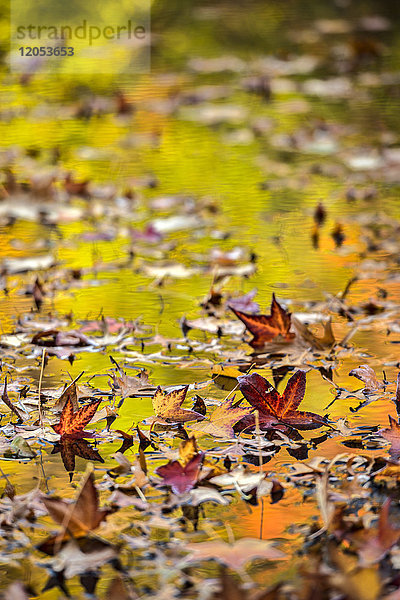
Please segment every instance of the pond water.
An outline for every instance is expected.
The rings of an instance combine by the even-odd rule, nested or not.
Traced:
[[[42,391],[58,389],[84,371],[81,382],[109,394],[110,354],[132,376],[138,368],[147,368],[153,385],[199,384],[197,392],[212,405],[229,394],[210,380],[214,364],[224,364],[239,351],[243,371],[252,364],[251,349],[241,335],[223,335],[215,349],[216,334],[192,328],[184,339],[180,323],[206,316],[200,305],[225,268],[232,273],[220,286],[224,296],[240,296],[256,288],[261,312],[268,314],[272,293],[294,313],[315,313],[327,298],[341,293],[354,275],[358,277],[346,298],[351,306],[392,301],[386,322],[361,313],[353,318],[359,322],[347,352],[338,353],[334,362],[334,383],[350,390],[360,389],[361,383],[347,374],[363,362],[394,383],[398,370],[398,332],[393,325],[398,315],[398,245],[370,249],[374,226],[393,226],[400,217],[400,118],[399,114],[400,46],[398,8],[389,3],[315,2],[185,3],[159,1],[152,6],[154,42],[151,73],[129,75],[73,77],[36,74],[28,81],[2,70],[0,133],[0,161],[5,180],[10,167],[18,183],[45,182],[49,174],[55,174],[55,196],[47,198],[20,189],[0,202],[0,260],[4,268],[4,290],[0,297],[3,373],[37,393],[41,368],[41,349],[8,344],[7,337],[33,321],[43,330],[55,319],[68,319],[64,329],[82,327],[82,323],[107,317],[140,323],[137,336],[125,346],[111,341],[92,351],[78,351],[72,363],[50,355],[43,374]],[[228,507],[206,509],[206,520],[219,522],[223,537],[227,521],[237,537],[284,538],[283,549],[301,538],[289,526],[307,521],[316,513],[315,502],[303,503],[301,494],[291,489],[279,504],[264,500],[255,508],[238,499]],[[77,457],[73,486],[52,443],[28,440],[37,455],[31,460],[1,459],[1,468],[21,495],[37,484],[70,498],[87,461]],[[329,419],[347,418],[349,426],[387,427],[387,414],[396,414],[389,394],[353,413],[361,399],[341,396],[329,409]],[[301,408],[325,415],[335,390],[315,368],[307,373],[307,392]],[[151,398],[127,398],[119,409],[115,428],[125,431],[153,414]],[[330,458],[342,452],[386,454],[388,449],[346,448],[337,436],[310,450],[308,456],[322,455]],[[90,180],[94,193],[87,198],[73,194],[64,201],[63,176],[69,171],[77,181]],[[122,440],[106,440],[98,445],[104,464],[95,463],[97,480],[116,463],[112,457]],[[3,587],[16,579],[28,580],[23,559],[0,569]],[[273,473],[283,472],[296,458],[283,449],[263,468]],[[337,313],[332,316],[336,340],[344,338],[355,324]],[[46,291],[41,309],[37,312],[30,289],[38,276]],[[126,508],[111,517],[103,535],[118,529],[131,514]],[[313,214],[320,201],[326,210],[326,220],[318,230],[318,244]],[[131,111],[115,114],[115,90],[120,90]],[[270,584],[293,569],[293,561],[271,570]],[[42,568],[31,573],[31,586],[38,591],[45,580]],[[212,437],[202,437],[198,444],[211,452],[219,445]],[[339,248],[331,234],[340,223],[346,239]],[[153,239],[129,231],[143,232],[150,223],[159,234]],[[34,258],[32,267],[20,273],[21,260]],[[271,378],[270,358],[259,372]],[[106,588],[110,573],[98,584],[100,596]],[[159,457],[148,452],[149,464],[160,464]],[[82,592],[75,580],[70,587],[78,598]],[[51,257],[49,265],[41,269],[40,258]],[[315,364],[328,366],[329,360],[320,356]],[[125,455],[133,461],[137,444]],[[308,359],[293,366],[310,368]],[[42,597],[58,597],[54,588]],[[319,433],[306,432],[307,439]]]

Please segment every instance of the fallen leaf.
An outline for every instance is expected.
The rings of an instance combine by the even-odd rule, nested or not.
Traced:
[[[28,416],[26,412],[21,410],[14,405],[11,401],[8,395],[7,390],[7,375],[5,378],[3,391],[2,398],[1,398],[3,403],[18,417],[19,422],[23,423],[27,418]]]
[[[221,404],[214,409],[209,420],[190,425],[191,429],[201,432],[201,433],[224,438],[231,438],[235,437],[233,426],[245,416],[249,415],[251,410],[247,407],[233,406],[234,396]]]
[[[125,582],[121,575],[112,580],[106,592],[105,599],[108,600],[135,600],[139,597],[134,591],[129,584],[129,582]]]
[[[65,388],[60,397],[56,402],[53,407],[55,411],[62,411],[64,408],[67,401],[70,400],[72,404],[74,412],[78,411],[79,407],[77,391],[76,384],[74,380],[69,386]]]
[[[325,424],[323,417],[315,413],[296,410],[304,398],[306,386],[306,372],[299,370],[290,378],[282,395],[263,377],[256,373],[238,377],[239,388],[248,402],[259,411],[259,422],[261,428],[270,428],[278,423],[282,423],[298,429],[315,429]],[[237,425],[245,427],[254,427],[256,418],[252,415]]]
[[[378,390],[385,386],[384,384],[377,379],[375,372],[369,365],[364,364],[350,371],[349,375],[355,377],[364,383],[364,392],[370,392]]]
[[[86,536],[89,532],[97,529],[100,525],[113,510],[106,508],[99,509],[98,493],[94,481],[93,473],[91,471],[84,475],[82,484],[79,491],[75,502],[68,502],[57,497],[53,497],[43,496],[42,501],[54,521],[63,528],[61,532],[54,537],[48,539],[39,546],[40,550],[52,554],[54,549],[55,544],[60,543],[73,537],[78,538]]]
[[[329,349],[334,345],[336,341],[333,333],[331,319],[328,320],[323,323],[323,337],[318,337],[308,328],[306,324],[301,322],[300,319],[293,316],[292,321],[293,326],[298,336],[302,338],[306,344],[317,350],[323,351],[325,349]]]
[[[369,566],[382,560],[387,553],[400,538],[400,529],[393,528],[389,521],[390,501],[389,497],[382,505],[377,528],[373,530],[366,530],[366,539],[358,551],[361,567]]]
[[[156,473],[163,478],[163,485],[170,486],[173,492],[177,494],[181,494],[189,491],[193,488],[197,481],[201,462],[204,454],[200,453],[195,456],[183,467],[179,461],[172,461],[167,464],[157,468]]]
[[[152,401],[154,411],[157,417],[163,421],[168,422],[181,422],[201,420],[204,419],[204,416],[192,410],[180,408],[186,397],[189,385],[166,393],[162,391],[161,387],[158,387]]]
[[[227,304],[227,306],[240,312],[244,312],[252,314],[258,313],[260,309],[259,304],[253,301],[258,289],[255,289],[242,296],[233,298],[230,298]]]
[[[187,548],[191,553],[187,559],[190,562],[195,562],[211,559],[226,565],[234,570],[242,570],[245,564],[257,558],[269,560],[278,560],[285,559],[286,555],[278,549],[274,547],[272,543],[254,538],[242,538],[233,544],[229,544],[223,541],[214,541],[188,544]]]
[[[130,376],[125,373],[114,359],[110,357],[111,361],[116,365],[119,375],[119,376],[115,373],[109,376],[112,378],[112,390],[123,398],[122,399],[129,397],[140,396],[152,396],[156,388],[148,382],[149,375],[143,368],[140,372],[138,376]]]
[[[101,399],[81,407],[78,411],[74,413],[72,401],[68,398],[61,414],[59,423],[52,425],[55,432],[62,436],[68,435],[69,436],[81,437],[90,436],[90,434],[84,431],[84,427],[90,422],[94,415],[102,400]]]
[[[397,458],[400,457],[400,425],[394,418],[389,415],[389,421],[390,427],[386,429],[379,430],[379,434],[392,444],[389,453]]]
[[[274,293],[272,299],[270,315],[258,315],[241,312],[232,307],[230,307],[234,313],[245,325],[248,330],[252,333],[253,338],[249,344],[256,349],[260,349],[264,347],[266,343],[271,341],[278,336],[281,336],[285,341],[289,342],[295,337],[294,333],[290,332],[291,322],[291,314],[283,308],[277,301]]]

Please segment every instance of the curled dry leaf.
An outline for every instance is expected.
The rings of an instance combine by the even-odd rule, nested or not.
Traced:
[[[355,377],[364,383],[364,391],[365,393],[376,391],[384,387],[384,383],[379,381],[378,380],[375,371],[368,365],[364,364],[350,371],[349,375]]]
[[[297,318],[293,316],[292,319],[293,326],[298,336],[308,345],[317,350],[322,351],[331,348],[336,342],[332,328],[331,318],[323,323],[323,333],[322,337],[318,337],[303,323]]]
[[[116,478],[119,475],[126,475],[130,474],[134,476],[128,482],[129,487],[136,486],[140,488],[145,487],[148,483],[148,478],[140,463],[140,461],[137,457],[134,462],[135,463],[131,463],[121,452],[116,452],[113,456],[118,463],[118,466],[109,471],[109,474]]]
[[[230,307],[234,314],[242,321],[253,336],[250,345],[257,350],[261,349],[269,342],[280,336],[287,342],[290,342],[295,336],[294,332],[290,332],[291,324],[291,314],[280,306],[273,293],[272,299],[270,315],[258,315],[242,312],[237,310],[231,306]]]
[[[79,405],[78,400],[77,387],[75,381],[65,388],[60,397],[56,402],[53,408],[56,411],[62,411],[64,408],[68,400],[70,400],[72,404],[74,412],[79,411]]]
[[[7,390],[7,376],[6,376],[4,381],[4,385],[2,397],[1,398],[3,403],[17,416],[19,421],[22,423],[25,421],[28,416],[26,412],[21,410],[12,403],[8,395]]]
[[[114,359],[110,357],[112,362],[116,365],[119,376],[115,373],[109,376],[112,378],[112,388],[114,393],[121,395],[122,399],[129,397],[140,396],[149,396],[153,395],[156,388],[149,383],[149,374],[143,368],[140,372],[138,376],[130,376],[126,374]]]
[[[263,377],[256,373],[238,377],[239,388],[249,403],[259,411],[259,422],[261,428],[270,428],[280,423],[299,429],[313,429],[318,428],[325,424],[323,417],[315,413],[296,410],[304,398],[306,386],[306,372],[299,370],[290,378],[282,395]],[[238,424],[238,428],[242,429],[255,426],[255,418],[252,414],[250,417],[246,417]]]

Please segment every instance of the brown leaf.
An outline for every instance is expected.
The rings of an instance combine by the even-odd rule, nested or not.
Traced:
[[[322,351],[331,348],[336,342],[332,328],[332,324],[331,319],[323,323],[323,337],[318,337],[303,323],[298,319],[292,316],[292,322],[297,335],[301,337],[306,343],[314,348],[314,349]]]
[[[241,312],[232,307],[230,307],[234,313],[245,325],[248,330],[252,333],[253,337],[250,344],[253,348],[258,349],[263,348],[265,344],[273,340],[280,335],[285,341],[289,342],[295,337],[294,333],[290,332],[291,322],[291,313],[282,308],[275,298],[275,294],[272,295],[271,315],[256,315],[249,313]]]
[[[400,529],[394,529],[389,521],[390,500],[389,498],[382,504],[377,528],[367,531],[367,538],[358,551],[361,566],[369,566],[382,560],[387,553],[400,538]]]
[[[109,376],[112,378],[112,389],[116,394],[121,395],[122,399],[129,397],[140,396],[151,396],[154,392],[156,388],[148,382],[149,374],[144,369],[140,371],[139,376],[130,376],[126,374],[115,360],[110,356],[111,361],[116,365],[119,375],[119,376],[115,373]]]
[[[77,389],[75,381],[65,388],[60,397],[56,402],[54,406],[54,410],[58,412],[63,410],[68,400],[70,400],[72,404],[74,412],[78,411],[79,407],[77,392]]]
[[[11,401],[8,395],[7,390],[7,375],[5,378],[3,392],[2,397],[2,401],[18,418],[20,422],[24,422],[25,421],[27,417],[27,413],[24,412],[15,406],[14,405]]]
[[[394,418],[389,415],[389,421],[390,427],[386,429],[379,430],[379,434],[391,443],[390,454],[396,458],[400,457],[400,426]]]
[[[88,532],[95,530],[106,518],[112,511],[106,508],[100,509],[97,490],[94,481],[94,477],[92,472],[85,475],[77,498],[75,502],[68,502],[56,497],[43,497],[42,500],[53,520],[62,527],[62,531],[57,535],[56,541],[60,542],[72,536],[76,538],[86,536]]]
[[[73,347],[83,347],[92,345],[90,339],[80,332],[75,330],[69,331],[60,331],[56,329],[51,329],[38,332],[32,338],[31,343],[41,346],[50,347],[64,346]]]
[[[131,586],[128,582],[125,583],[121,575],[112,580],[106,592],[105,600],[135,600],[139,597],[134,591]]]
[[[350,371],[349,375],[355,377],[364,383],[364,392],[370,392],[378,390],[385,386],[384,384],[377,379],[375,372],[369,365],[364,364]]]
[[[45,293],[43,286],[40,281],[38,277],[36,279],[33,286],[32,293],[37,310],[39,311],[42,305],[44,299]]]

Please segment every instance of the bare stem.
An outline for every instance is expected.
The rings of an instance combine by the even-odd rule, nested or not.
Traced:
[[[42,355],[41,368],[39,380],[38,395],[38,399],[39,419],[40,427],[43,427],[43,417],[41,399],[41,392],[43,376],[45,361],[46,350],[47,349],[43,348]]]

